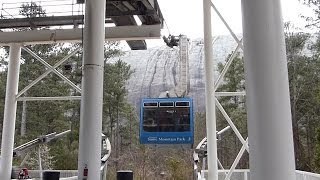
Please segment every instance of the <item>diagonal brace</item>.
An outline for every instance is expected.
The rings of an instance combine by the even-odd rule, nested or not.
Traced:
[[[66,56],[53,66],[52,66],[45,61],[44,60],[29,49],[25,47],[22,47],[23,49],[31,55],[38,60],[48,68],[48,70],[41,75],[35,80],[32,82],[17,94],[17,98],[19,97],[28,90],[45,77],[51,72],[53,72],[63,79],[64,80],[77,91],[81,93],[81,89],[72,82],[66,77],[56,70],[56,68],[81,49],[81,47],[76,48],[76,49]]]
[[[215,92],[221,83],[225,75],[233,61],[236,56],[236,55],[242,44],[242,38],[240,41],[241,44],[238,43],[238,44],[236,48],[233,52],[229,59],[225,65],[224,68],[221,73],[219,77],[218,78],[217,82],[215,84]]]
[[[225,170],[222,164],[219,159],[218,157],[217,162],[218,160],[218,164],[222,170],[223,170],[225,175],[227,176],[227,172],[225,172]]]
[[[240,160],[243,155],[243,152],[244,154],[246,147],[245,149],[245,145],[243,145],[238,154],[236,157],[236,158],[232,165],[228,174],[224,180],[230,180],[231,176],[233,173],[233,172],[238,164]],[[248,137],[246,140],[246,145],[248,142]]]
[[[216,7],[212,2],[211,0],[210,1],[212,7],[215,11],[226,27],[229,31],[230,33],[233,37],[237,43],[241,45],[241,49],[243,49],[242,43],[241,42],[237,37],[230,27],[221,14]]]
[[[248,145],[242,136],[239,131],[234,124],[231,119],[226,112],[220,103],[217,99],[216,97],[215,99],[216,105],[223,115],[229,124],[230,126],[233,130],[240,141],[245,147],[245,148],[249,153],[249,147]]]

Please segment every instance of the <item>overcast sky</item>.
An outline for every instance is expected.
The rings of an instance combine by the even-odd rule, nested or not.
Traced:
[[[170,33],[175,34],[185,34],[192,38],[199,37],[203,36],[203,13],[202,0],[158,0],[161,9],[164,17],[169,27]],[[241,23],[241,0],[213,0],[214,4],[230,25],[232,29],[240,33],[242,28]],[[299,0],[281,0],[282,6],[283,11],[284,21],[298,21],[299,15],[304,14],[308,11],[312,13],[311,9],[308,10],[308,8],[297,1]],[[213,24],[213,34],[223,34],[227,32],[224,26],[214,13]]]
[[[173,35],[185,34],[191,39],[203,37],[203,10],[202,4],[203,0],[158,0],[162,13],[168,26],[164,26],[162,33],[164,35],[172,34]],[[241,12],[241,0],[212,0],[215,5],[231,27],[235,33],[242,33]],[[305,21],[298,16],[302,15],[309,16],[313,15],[312,9],[307,7],[299,2],[299,0],[281,0],[283,13],[284,22],[291,21],[297,26],[304,27]],[[213,17],[212,23],[213,35],[228,34],[228,31],[214,12],[212,11]],[[4,3],[6,7],[11,6],[20,6],[15,2],[29,1],[31,0],[0,0],[0,6]],[[163,44],[162,40],[148,40],[148,45],[149,47],[161,45]],[[56,3],[65,3],[69,0],[61,1],[54,1],[44,0],[41,4],[48,4],[43,2]],[[54,6],[61,8],[53,11],[63,12],[67,11],[61,7],[63,6]],[[41,0],[33,0],[38,2]]]
[[[191,38],[196,38],[203,37],[203,13],[202,0],[158,0],[163,15],[166,21],[168,28],[165,26],[162,32],[164,36],[169,34],[168,29],[169,29],[170,33],[174,35],[184,34]],[[242,33],[241,12],[241,0],[214,0],[212,1],[223,16],[227,22],[236,33]],[[298,0],[281,0],[282,8],[283,12],[283,18],[285,22],[289,21],[293,22],[297,26],[304,26],[304,20],[300,18],[301,14],[306,15],[313,15],[312,9],[305,6],[301,4]],[[214,12],[213,14],[212,27],[214,35],[228,34],[228,31],[220,20]],[[153,40],[148,42],[149,46],[154,46],[158,44],[158,40]]]

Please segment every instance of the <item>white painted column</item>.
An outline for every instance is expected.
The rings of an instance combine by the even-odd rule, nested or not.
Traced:
[[[207,138],[208,164],[208,180],[218,180],[218,174],[217,151],[216,125],[215,101],[214,77],[214,70],[213,51],[212,38],[211,15],[211,5],[210,0],[203,0],[204,22],[204,43],[205,53],[204,51],[205,59],[205,73],[206,81],[205,85],[206,105],[206,116]]]
[[[283,25],[281,10],[280,0],[242,0],[243,25],[244,41],[244,50],[246,85],[248,121],[248,129],[250,152],[250,179],[257,180],[295,180],[295,167],[293,137],[291,120],[289,90],[288,75]]]
[[[10,46],[8,71],[7,78],[6,92],[4,112],[3,126],[2,137],[1,149],[0,172],[0,180],[7,180],[11,179],[12,163],[14,143],[15,126],[16,116],[16,111],[17,105],[16,96],[18,92],[19,72],[20,67],[21,47],[19,44],[11,44]]]
[[[85,179],[92,180],[100,180],[101,150],[102,115],[103,93],[103,82],[104,60],[104,53],[105,15],[106,1],[102,0],[87,0],[85,3],[85,16],[84,39],[84,47],[83,68],[82,89],[80,123],[80,135],[78,165],[78,179],[81,180]],[[84,177],[84,169],[88,168],[88,178]]]
[[[38,157],[39,169],[40,173],[39,174],[40,180],[44,179],[43,178],[43,175],[42,177],[43,173],[42,171],[43,171],[42,165],[41,150],[41,145],[39,145],[38,150]]]

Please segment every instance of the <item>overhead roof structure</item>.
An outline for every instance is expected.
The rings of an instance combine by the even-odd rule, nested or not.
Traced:
[[[125,35],[122,39],[126,39],[129,46],[132,50],[142,50],[148,48],[144,39],[153,38],[160,38],[160,30],[163,26],[163,17],[159,6],[157,0],[106,0],[106,24],[111,23],[116,27],[123,26],[127,27],[119,29],[119,32],[123,33],[125,29]],[[30,30],[42,27],[57,26],[68,26],[66,25],[77,27],[84,24],[84,15],[68,15],[50,14],[50,16],[34,17],[26,17],[0,18],[0,30],[20,28],[30,28]],[[8,35],[8,32],[0,32],[0,44],[2,45],[7,42],[7,37],[17,36],[13,34]],[[121,36],[112,37],[106,34],[106,39],[121,39]],[[118,28],[113,28],[111,32],[117,32]],[[138,24],[134,16],[136,16],[140,21]],[[42,38],[51,40],[45,36]],[[20,40],[29,43],[25,39]],[[78,0],[77,3],[84,3]],[[131,32],[130,27],[134,27]],[[70,39],[72,42],[76,39]],[[134,33],[132,37],[130,33]],[[147,38],[142,38],[143,35]],[[70,41],[67,38],[65,41]]]
[[[142,24],[149,25],[158,24],[162,24],[163,20],[163,18],[158,4],[156,0],[155,1],[151,0],[132,1],[128,0],[107,0],[106,15],[107,17],[111,17],[112,21],[118,26],[131,25],[137,25],[137,24],[133,16],[134,15],[138,15],[139,18],[142,23]],[[131,49],[144,49],[145,46],[146,48],[146,44],[144,40],[140,40],[138,41],[127,41],[127,42]],[[125,14],[128,16],[117,16],[115,15]]]

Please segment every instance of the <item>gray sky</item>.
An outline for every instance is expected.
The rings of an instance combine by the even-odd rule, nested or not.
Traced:
[[[186,34],[189,38],[196,38],[203,37],[203,21],[202,0],[158,0],[163,15],[169,28],[165,27],[162,32],[164,36],[169,34],[168,29],[172,35]],[[223,16],[232,29],[237,33],[242,33],[241,12],[241,0],[214,0],[212,1]],[[283,12],[283,18],[285,22],[289,21],[293,22],[297,26],[304,26],[305,21],[298,17],[302,14],[307,15],[314,15],[311,9],[302,4],[297,0],[281,0],[282,8]],[[223,24],[216,14],[213,12],[212,26],[213,30],[213,35],[228,34],[228,31]],[[156,46],[162,43],[157,40],[149,40],[148,43],[149,47]]]
[[[160,7],[168,25],[169,29],[172,34],[178,34],[182,33],[187,35],[192,38],[201,37],[203,33],[203,21],[202,0],[158,0]],[[241,0],[213,0],[213,2],[217,8],[224,17],[231,27],[231,28],[240,33],[242,28],[241,21]],[[309,9],[305,6],[301,5],[297,0],[281,0],[283,12],[284,21],[298,21],[300,13],[312,13],[311,9]],[[213,34],[224,34],[227,32],[220,20],[214,12],[213,15]]]
[[[203,10],[202,4],[203,0],[158,0],[162,13],[168,26],[164,26],[161,34],[166,35],[170,33],[174,35],[184,34],[193,39],[203,37]],[[242,33],[241,12],[241,0],[212,0],[217,8],[224,17],[235,33]],[[305,25],[305,21],[298,17],[302,14],[308,16],[313,15],[312,9],[307,7],[299,2],[299,0],[281,0],[284,21],[290,21],[297,26],[303,27]],[[213,13],[212,25],[213,27],[213,35],[228,34],[228,31],[214,12]],[[0,5],[5,2],[5,6],[20,6],[15,2],[29,1],[31,0],[0,0]],[[148,40],[148,47],[163,45],[163,40]],[[64,12],[71,7],[55,6],[60,8],[58,9],[54,8],[52,11]],[[43,0],[47,2],[42,4],[55,4],[60,3],[64,4],[69,1],[53,1]],[[12,3],[11,5],[7,3]],[[33,0],[36,1],[40,0]]]

